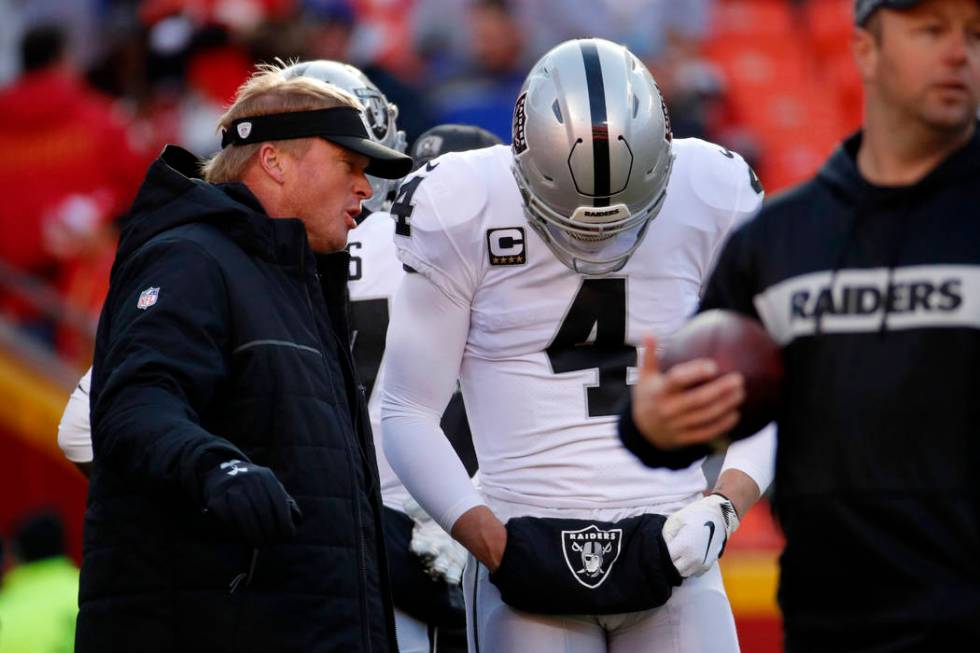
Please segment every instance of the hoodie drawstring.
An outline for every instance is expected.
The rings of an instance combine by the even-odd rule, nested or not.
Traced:
[[[848,225],[843,244],[835,257],[832,267],[828,291],[832,298],[839,273],[844,264],[854,242],[855,242],[861,215],[867,208],[867,202],[862,202],[858,205],[853,207],[848,216]],[[814,317],[815,325],[814,335],[818,336],[822,334],[823,315],[825,311],[822,303],[818,301],[815,307],[815,313]]]
[[[895,269],[901,260],[908,234],[908,224],[911,218],[912,210],[911,201],[906,201],[900,217],[900,224],[896,227],[899,229],[898,238],[892,241],[887,262],[887,283],[885,291],[883,314],[878,332],[879,338],[884,336],[888,328],[888,318],[891,312]]]

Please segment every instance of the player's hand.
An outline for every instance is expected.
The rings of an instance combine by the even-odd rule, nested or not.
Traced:
[[[673,563],[679,574],[684,578],[703,574],[710,569],[721,555],[729,538],[739,525],[739,518],[733,505],[729,500],[719,494],[711,494],[692,503],[671,515],[665,522],[662,533]]]
[[[414,522],[410,546],[410,550],[421,559],[429,575],[435,579],[443,581],[451,585],[456,585],[460,583],[467,558],[467,550],[447,533],[427,514],[415,500],[411,498],[404,503],[405,512]]]
[[[257,546],[293,537],[303,516],[296,502],[287,492],[272,470],[268,468],[239,460],[231,460],[223,463],[206,474],[203,480],[203,495],[206,511],[212,514],[223,524],[236,532],[248,543]]]
[[[504,525],[487,506],[481,505],[470,509],[457,519],[452,528],[452,536],[463,545],[482,563],[492,572],[496,571],[502,560],[507,540],[507,531]]]
[[[743,376],[736,372],[719,375],[716,363],[709,359],[697,359],[677,364],[664,373],[659,370],[653,337],[648,335],[645,339],[645,350],[637,382],[632,389],[632,417],[639,432],[654,445],[665,450],[712,441],[733,428],[739,421],[738,408],[745,396]]]

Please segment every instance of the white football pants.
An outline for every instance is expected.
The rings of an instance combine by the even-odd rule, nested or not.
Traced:
[[[430,653],[431,649],[428,624],[421,621],[396,608],[394,612],[396,627],[396,634],[399,653]]]

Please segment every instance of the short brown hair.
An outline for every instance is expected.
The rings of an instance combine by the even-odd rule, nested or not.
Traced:
[[[883,35],[884,31],[882,23],[881,12],[876,12],[868,18],[863,27],[867,31],[873,36],[876,44],[880,46],[883,40]]]
[[[233,103],[219,120],[218,130],[228,129],[234,121],[241,118],[296,111],[306,111],[348,106],[364,110],[358,100],[343,90],[315,78],[299,76],[287,79],[281,74],[286,65],[271,65],[263,64],[258,66],[256,71],[238,90]],[[247,165],[262,144],[255,143],[244,145],[229,145],[208,159],[202,166],[202,172],[205,180],[211,183],[222,183],[239,180],[244,173]],[[293,154],[300,155],[308,149],[310,142],[308,138],[272,141],[275,145]]]

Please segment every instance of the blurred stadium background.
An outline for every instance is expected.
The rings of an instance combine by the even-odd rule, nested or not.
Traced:
[[[861,89],[849,53],[852,0],[0,0],[0,319],[0,534],[6,535],[21,516],[46,506],[56,507],[66,521],[71,557],[79,559],[86,483],[56,447],[56,428],[68,395],[91,360],[94,331],[113,256],[115,222],[134,193],[147,164],[165,142],[177,142],[204,156],[219,147],[212,125],[226,103],[257,61],[328,58],[348,61],[360,67],[400,109],[399,124],[411,139],[432,125],[449,121],[482,125],[508,142],[512,104],[529,65],[553,44],[577,36],[600,36],[626,44],[650,66],[668,99],[676,135],[706,137],[741,153],[754,165],[771,195],[813,173],[838,140],[860,124]],[[721,562],[746,653],[781,651],[779,616],[775,605],[776,559],[782,542],[764,504],[749,513]]]

